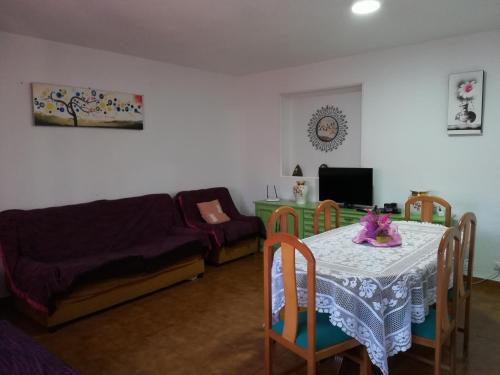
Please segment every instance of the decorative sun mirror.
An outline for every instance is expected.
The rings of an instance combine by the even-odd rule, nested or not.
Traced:
[[[308,127],[308,137],[313,146],[318,150],[328,152],[338,148],[344,141],[347,135],[348,123],[345,116],[339,108],[333,106],[327,105],[316,111],[309,122]]]

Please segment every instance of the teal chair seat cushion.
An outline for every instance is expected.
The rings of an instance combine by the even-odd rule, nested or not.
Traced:
[[[436,336],[436,310],[433,308],[431,308],[428,315],[426,317],[424,322],[420,323],[412,323],[412,334],[416,336],[423,337],[432,340],[434,340]]]
[[[451,288],[448,290],[447,297],[448,301],[452,301],[453,297],[454,290],[455,289]]]
[[[333,325],[329,320],[329,314],[325,313],[320,313],[316,312],[316,350],[319,350],[353,339],[345,333],[339,328]],[[307,311],[299,312],[297,336],[295,342],[299,346],[307,350],[308,333],[307,335]],[[282,320],[273,325],[272,329],[277,333],[282,334],[284,325],[284,321]]]

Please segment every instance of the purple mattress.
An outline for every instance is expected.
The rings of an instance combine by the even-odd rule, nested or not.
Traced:
[[[47,351],[20,330],[16,328],[6,321],[0,321],[0,375],[74,375],[78,373],[52,354]]]

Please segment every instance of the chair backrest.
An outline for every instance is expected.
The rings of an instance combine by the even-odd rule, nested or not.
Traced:
[[[283,320],[284,320],[284,327],[282,333],[282,337],[294,345],[298,328],[298,301],[296,275],[295,253],[296,249],[305,258],[307,265],[307,314],[308,350],[315,350],[315,327],[316,323],[315,302],[315,259],[310,249],[296,237],[286,233],[276,233],[268,238],[264,243],[264,311],[265,329],[272,329],[271,292],[271,273],[273,258],[275,253],[274,248],[275,243],[281,245],[281,266],[283,277],[285,301]]]
[[[446,230],[441,239],[438,250],[437,261],[437,270],[436,275],[437,279],[436,292],[436,341],[440,344],[455,325],[458,305],[458,272],[460,249],[460,232],[457,227],[453,227]],[[453,276],[453,291],[451,300],[448,297],[449,281]]]
[[[475,214],[471,212],[466,212],[461,218],[458,224],[461,236],[460,257],[459,256],[460,262],[458,271],[459,273],[458,281],[459,285],[459,297],[465,297],[466,291],[470,290],[472,283],[472,275],[476,233],[477,221]],[[466,256],[468,260],[466,273],[464,275],[464,265]]]
[[[448,228],[451,224],[451,205],[447,201],[442,198],[435,196],[430,196],[423,195],[411,197],[406,201],[405,206],[405,220],[410,220],[410,205],[419,202],[421,203],[421,221],[426,222],[432,223],[433,219],[433,204],[435,203],[441,206],[445,209],[445,224]]]
[[[331,200],[324,200],[315,208],[313,218],[313,233],[318,235],[319,231],[319,223],[320,215],[324,212],[324,230],[327,231],[332,229],[331,220],[331,209],[335,210],[335,226],[336,228],[340,227],[340,207],[335,201]]]
[[[289,217],[291,216],[293,220],[293,233],[297,238],[299,229],[298,224],[298,217],[297,213],[293,208],[286,206],[282,206],[275,210],[271,215],[268,220],[266,229],[269,236],[276,232],[283,233],[288,233]]]

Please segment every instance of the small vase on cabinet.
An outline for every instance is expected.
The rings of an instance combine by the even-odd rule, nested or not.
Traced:
[[[308,187],[305,182],[306,181],[297,181],[295,185],[293,187],[293,193],[297,204],[305,204],[307,200],[307,197]]]
[[[413,214],[420,214],[421,212],[421,202],[416,202],[410,206],[410,212]],[[427,190],[410,190],[411,192],[410,199],[411,197],[420,196],[425,196],[429,195],[430,192]]]

